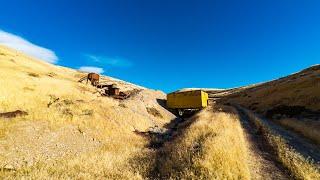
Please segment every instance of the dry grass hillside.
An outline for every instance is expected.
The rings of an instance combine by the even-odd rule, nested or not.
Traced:
[[[245,87],[237,93],[234,93],[227,98],[231,101],[236,101],[256,111],[261,113],[265,113],[272,108],[283,105],[290,106],[302,106],[309,110],[314,111],[320,111],[320,65],[315,65],[300,72],[272,81],[266,83],[262,83],[254,86]],[[262,99],[264,101],[257,102]]]
[[[101,83],[116,84],[123,92],[132,94],[125,100],[101,95],[101,90],[85,83],[78,82],[86,73],[71,69],[57,66],[40,61],[8,48],[0,46],[0,179],[293,179],[320,179],[320,164],[301,155],[299,151],[291,147],[293,141],[302,146],[304,139],[293,136],[283,136],[278,132],[287,132],[273,127],[268,122],[275,122],[316,142],[319,142],[319,92],[320,66],[315,66],[288,77],[266,83],[231,89],[206,89],[214,99],[210,99],[210,106],[190,117],[178,118],[164,108],[166,96],[163,92],[152,90],[117,79],[105,76],[101,77]],[[319,146],[306,146],[317,159]],[[252,110],[268,118],[267,122],[248,109]]]
[[[271,120],[273,120],[277,123],[297,132],[319,144],[320,144],[320,130],[319,132],[320,124],[320,65],[315,65],[300,72],[272,81],[251,86],[239,88],[233,90],[229,90],[229,94],[222,96],[221,101],[228,102],[235,104],[239,104],[260,114]]]
[[[0,47],[0,108],[0,179],[15,179],[20,178],[43,179],[49,178],[60,179],[72,178],[81,179],[159,179],[163,178],[180,179],[247,179],[258,177],[256,173],[250,170],[250,166],[261,167],[261,164],[251,161],[249,157],[250,152],[236,111],[232,108],[209,108],[186,120],[182,121],[162,107],[166,95],[160,91],[151,90],[109,77],[101,77],[104,83],[116,84],[122,91],[134,91],[135,94],[124,100],[119,100],[109,97],[101,96],[97,89],[89,85],[77,81],[86,74],[71,69],[55,66],[29,57],[5,47]]]
[[[136,90],[136,94],[125,100],[117,100],[110,97],[102,97],[95,88],[88,84],[76,82],[86,74],[70,69],[53,65],[37,60],[11,49],[0,46],[0,168],[0,177],[14,178],[24,176],[42,178],[49,176],[58,177],[82,177],[139,178],[139,174],[133,172],[127,165],[132,156],[139,153],[142,148],[146,145],[147,141],[134,133],[135,130],[144,131],[155,126],[161,127],[176,117],[158,104],[158,99],[163,100],[167,97],[162,92],[147,89],[109,77],[102,77],[103,81],[108,83],[117,84],[120,89],[125,91]],[[158,114],[151,113],[150,109]],[[14,111],[18,113],[8,113]]]

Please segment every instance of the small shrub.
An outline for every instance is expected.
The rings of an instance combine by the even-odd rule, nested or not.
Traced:
[[[39,74],[30,72],[28,74],[29,76],[39,78],[41,76]]]
[[[156,108],[152,107],[146,107],[148,113],[156,117],[164,118],[163,117],[162,115]]]
[[[63,114],[67,116],[73,117],[73,113],[72,113],[71,109],[67,108],[63,110],[62,113]]]
[[[55,102],[59,101],[60,98],[58,98],[54,95],[49,95],[50,99],[50,101],[47,105],[48,109],[53,103],[57,103]]]
[[[66,105],[70,105],[73,104],[73,101],[71,100],[65,99],[64,101],[63,99],[63,103]]]

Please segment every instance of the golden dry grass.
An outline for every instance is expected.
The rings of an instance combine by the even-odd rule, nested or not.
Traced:
[[[191,119],[188,120],[181,128],[183,129],[181,134],[171,142],[166,144],[162,151],[159,154],[155,155],[157,159],[153,167],[157,169],[155,173],[159,173],[160,177],[167,179],[250,179],[250,174],[247,161],[248,155],[247,149],[242,129],[237,115],[221,112],[214,112],[210,109],[201,112]],[[188,128],[187,124],[193,122]],[[186,125],[185,129],[182,128]]]
[[[20,110],[28,112],[28,116],[18,117],[8,120],[0,120],[0,145],[4,145],[0,150],[0,179],[72,179],[136,179],[155,178],[158,174],[162,177],[177,179],[250,179],[250,174],[247,162],[247,148],[243,133],[238,117],[232,113],[216,112],[211,109],[203,111],[188,121],[194,122],[189,126],[184,123],[179,131],[181,134],[171,142],[167,143],[161,150],[154,150],[147,148],[149,140],[133,133],[134,130],[144,131],[150,127],[156,125],[160,127],[171,120],[174,116],[160,108],[154,102],[161,92],[146,91],[126,101],[120,103],[112,98],[100,97],[95,88],[76,82],[84,75],[74,70],[55,66],[28,57],[15,51],[0,46],[0,102],[1,112]],[[64,143],[66,153],[58,151],[59,157],[53,156],[51,152],[57,153],[56,143],[51,146],[50,142],[67,142],[63,137],[85,137],[85,140],[92,138],[98,146],[94,146],[88,151],[78,151]],[[47,140],[49,144],[43,151],[36,143],[41,142],[37,138],[51,133],[52,137]],[[64,127],[76,127],[77,132],[61,131]],[[80,140],[85,144],[75,144],[79,149],[92,144]],[[20,164],[31,159],[30,163]],[[62,132],[59,137],[56,132]],[[126,84],[126,89],[130,85]]]
[[[95,88],[77,82],[84,74],[71,69],[64,68],[41,62],[10,49],[0,46],[0,111],[5,112],[17,110],[22,110],[28,112],[28,116],[18,117],[8,120],[0,119],[0,179],[141,179],[160,177],[174,179],[250,179],[251,177],[248,165],[248,149],[238,116],[233,113],[209,109],[202,111],[179,127],[179,135],[159,150],[154,150],[147,148],[149,140],[133,133],[134,130],[144,131],[151,127],[156,125],[160,127],[175,117],[166,111],[158,107],[154,102],[161,92],[146,91],[131,99],[122,102],[109,98],[99,96]],[[71,150],[65,143],[66,152],[60,152],[59,157],[51,157],[51,151],[56,149],[54,144],[40,154],[32,148],[40,148],[34,143],[39,141],[34,139],[37,134],[43,135],[52,133],[52,139],[47,139],[48,143],[57,141],[56,136],[65,127],[77,127],[76,137],[82,136],[88,139],[92,138],[99,144],[86,151]],[[293,169],[298,178],[307,178],[318,177],[309,164],[302,160],[276,137],[270,136],[270,143],[274,145],[282,162]],[[91,143],[75,144],[80,150],[84,146],[91,146]],[[62,131],[61,141],[72,132]],[[122,82],[127,90],[132,85]],[[26,147],[17,144],[25,140]],[[20,164],[8,166],[12,161]],[[32,163],[20,163],[32,159]]]

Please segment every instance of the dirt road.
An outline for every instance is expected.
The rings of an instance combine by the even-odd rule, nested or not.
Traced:
[[[272,130],[274,134],[276,134],[280,136],[286,141],[288,145],[300,154],[306,159],[310,159],[320,165],[320,146],[316,145],[309,140],[299,135],[276,124],[271,121],[264,118],[259,117],[259,118],[263,123],[266,126]],[[259,115],[254,114],[250,111],[246,109],[239,107],[241,112],[246,114],[251,112],[251,115],[257,116]]]
[[[240,116],[241,123],[243,127],[248,145],[249,151],[249,165],[251,173],[253,179],[265,179],[263,180],[270,179],[293,179],[289,175],[286,168],[283,167],[281,163],[277,161],[276,156],[272,150],[269,146],[266,140],[259,131],[253,124],[249,119],[249,118],[245,112],[238,109]]]

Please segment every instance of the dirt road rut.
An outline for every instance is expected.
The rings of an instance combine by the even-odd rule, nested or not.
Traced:
[[[287,169],[283,167],[281,163],[277,161],[276,156],[259,130],[253,124],[249,119],[246,113],[239,109],[238,109],[241,121],[247,141],[249,150],[249,165],[251,173],[252,179],[279,179],[277,180],[286,179],[294,179],[289,176]]]

